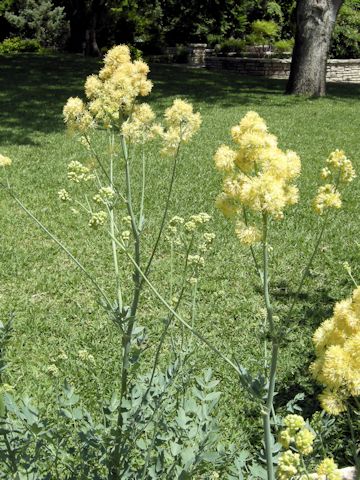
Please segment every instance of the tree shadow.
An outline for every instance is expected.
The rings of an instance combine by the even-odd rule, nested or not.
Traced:
[[[303,343],[304,336],[307,336],[305,343],[311,342],[312,335],[324,320],[331,317],[336,300],[330,293],[328,288],[325,286],[305,293],[300,297],[299,296],[296,308],[292,317],[289,337],[291,342],[298,342],[300,350],[304,348]],[[319,410],[319,404],[316,399],[322,388],[311,376],[309,370],[309,366],[315,359],[315,352],[309,358],[308,353],[304,362],[300,362],[296,365],[296,369],[292,369],[279,385],[276,397],[276,402],[277,408],[282,408],[298,394],[305,394],[305,398],[300,403],[304,417],[310,417],[315,411]],[[288,292],[288,298],[294,298],[294,292]],[[286,346],[287,339],[284,346]]]
[[[38,145],[38,134],[61,131],[63,127],[62,108],[69,96],[83,96],[83,87],[86,76],[99,70],[100,60],[92,58],[85,58],[79,55],[48,55],[20,54],[6,56],[0,54],[0,144]],[[153,64],[149,77],[154,81],[155,87],[149,101],[158,108],[168,105],[168,98],[179,96],[185,97],[197,104],[203,104],[211,108],[215,106],[230,108],[241,105],[266,105],[280,107],[292,105],[306,101],[317,101],[302,97],[284,95],[286,81],[270,79],[262,77],[246,77],[227,71],[214,71],[177,65],[165,65]],[[334,101],[347,99],[351,101],[360,96],[360,85],[330,84],[328,98]]]
[[[96,70],[98,62],[93,59],[62,55],[51,55],[41,56],[21,54],[10,56],[0,56],[0,144],[37,145],[37,134],[55,132],[63,129],[62,108],[69,96],[82,95],[82,88],[85,76]]]

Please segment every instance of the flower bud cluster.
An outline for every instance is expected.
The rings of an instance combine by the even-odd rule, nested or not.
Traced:
[[[200,214],[191,215],[187,221],[182,217],[175,216],[169,221],[166,238],[171,241],[173,245],[185,247],[187,256],[187,264],[191,271],[191,276],[189,279],[190,284],[194,285],[197,283],[200,270],[205,264],[205,255],[209,250],[215,238],[215,234],[211,232],[204,232],[204,226],[211,220],[211,216],[204,212],[198,213]],[[190,255],[188,249],[190,244],[193,246]]]
[[[93,198],[93,199],[96,203],[108,205],[111,204],[115,196],[115,193],[112,187],[108,186],[109,187],[101,187],[98,192]]]
[[[284,448],[288,449],[292,447],[296,448],[297,452],[305,456],[310,454],[313,450],[313,442],[315,438],[315,434],[307,427],[303,418],[303,417],[293,414],[287,416],[284,421],[285,429],[280,432],[279,441]]]
[[[297,453],[290,451],[292,450],[288,450],[283,452],[280,457],[278,462],[278,466],[277,470],[276,475],[279,480],[289,480],[295,477],[298,472],[298,468],[300,465],[300,455]]]
[[[69,180],[75,183],[79,183],[82,181],[88,181],[94,179],[94,175],[91,173],[89,168],[84,165],[80,162],[76,161],[71,161],[68,165],[68,171],[67,175],[68,179]]]
[[[61,201],[66,202],[70,201],[71,199],[71,197],[69,193],[66,189],[62,189],[58,191],[58,196]]]
[[[88,223],[89,227],[96,229],[99,227],[104,225],[107,219],[107,213],[104,211],[98,211],[100,212],[93,213]]]
[[[360,397],[360,286],[354,290],[351,298],[338,302],[335,306],[332,317],[324,321],[314,334],[313,339],[317,357],[315,361],[310,367],[312,374],[316,380],[323,384],[326,388],[319,398],[323,409],[332,415],[337,415],[346,410],[345,402],[349,397]]]

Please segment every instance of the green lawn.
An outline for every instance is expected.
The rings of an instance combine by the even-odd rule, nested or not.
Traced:
[[[214,209],[214,200],[221,187],[221,178],[213,166],[213,154],[221,143],[231,143],[229,130],[249,110],[256,110],[266,121],[271,132],[278,136],[281,149],[294,149],[301,156],[303,169],[300,181],[301,203],[287,212],[285,220],[276,224],[271,232],[272,258],[271,292],[279,315],[285,312],[300,276],[304,258],[311,252],[319,220],[310,207],[318,182],[318,173],[329,153],[336,148],[344,149],[360,173],[359,119],[360,115],[360,85],[329,85],[327,98],[311,99],[283,95],[284,81],[242,77],[226,72],[219,73],[177,66],[154,65],[149,74],[155,85],[149,101],[159,114],[178,96],[192,102],[203,118],[203,127],[192,143],[184,149],[169,214],[187,216],[204,210],[214,216],[212,228],[217,237],[202,276],[197,328],[219,348],[255,371],[262,364],[263,346],[260,334],[263,320],[261,291],[248,251],[238,243],[231,227]],[[65,377],[75,384],[89,409],[96,410],[99,396],[109,396],[116,386],[119,376],[120,336],[101,309],[90,284],[58,248],[37,229],[6,194],[0,191],[0,318],[14,314],[15,330],[8,353],[7,382],[15,385],[18,391],[30,393],[45,408],[50,408],[60,385]],[[100,283],[111,293],[111,254],[105,234],[90,232],[85,222],[61,206],[57,198],[57,191],[66,185],[66,165],[72,159],[85,159],[83,150],[65,132],[61,113],[68,96],[81,95],[85,76],[98,70],[98,61],[81,57],[24,55],[15,57],[0,57],[0,153],[14,159],[9,175],[12,184],[25,203],[81,260],[98,278]],[[321,320],[329,316],[335,301],[349,295],[353,287],[342,265],[346,260],[352,265],[355,278],[360,279],[359,247],[360,224],[358,220],[359,188],[356,180],[346,192],[344,207],[335,217],[328,230],[293,318],[291,330],[281,350],[277,403],[282,406],[297,393],[305,391],[309,396],[303,407],[309,414],[318,407],[312,396],[315,388],[307,372],[311,357],[311,335]],[[221,405],[223,430],[231,437],[251,439],[254,432],[254,409],[246,397],[239,392],[238,381],[230,370],[200,344],[193,359],[195,370],[211,363],[224,391]],[[150,150],[146,210],[149,242],[154,236],[154,228],[160,216],[170,172],[170,164]],[[140,313],[141,321],[156,336],[164,310],[146,291]],[[163,292],[167,288],[163,278],[168,272],[168,249],[164,245],[155,264],[152,280]],[[96,365],[90,369],[79,362],[77,351],[85,348],[96,358]],[[54,360],[62,373],[55,379],[48,375],[47,368]],[[63,350],[68,355],[68,360],[56,360]]]

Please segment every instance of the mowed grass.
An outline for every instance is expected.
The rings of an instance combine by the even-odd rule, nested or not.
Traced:
[[[160,115],[176,96],[191,101],[203,117],[203,127],[192,143],[184,148],[169,214],[187,216],[204,210],[214,216],[211,228],[217,237],[202,274],[196,328],[217,347],[255,372],[263,366],[263,303],[260,286],[248,251],[237,242],[232,226],[214,209],[214,200],[221,187],[221,178],[213,166],[213,154],[221,143],[231,144],[230,130],[248,110],[256,110],[266,121],[271,132],[278,136],[280,148],[296,150],[302,160],[302,175],[298,182],[301,192],[301,203],[287,211],[284,221],[272,224],[271,291],[276,312],[281,319],[292,299],[306,259],[311,252],[321,221],[312,211],[311,202],[319,182],[319,172],[330,152],[337,148],[343,149],[360,172],[359,105],[360,85],[329,85],[327,98],[317,99],[284,96],[284,81],[242,77],[226,72],[214,72],[177,66],[153,65],[150,75],[155,87],[148,101]],[[64,377],[74,383],[86,406],[96,413],[103,397],[108,398],[118,385],[121,346],[119,333],[99,305],[93,287],[62,251],[37,228],[5,192],[0,191],[0,318],[14,317],[14,333],[7,355],[9,364],[5,379],[20,393],[28,393],[45,409],[51,410]],[[81,95],[84,78],[99,69],[97,60],[68,56],[24,56],[0,57],[0,153],[14,159],[9,175],[14,188],[26,205],[86,266],[113,299],[114,294],[111,252],[106,234],[90,231],[84,218],[72,214],[57,200],[57,190],[67,187],[66,167],[70,160],[87,160],[82,148],[65,133],[61,112],[67,97]],[[284,336],[280,359],[276,401],[279,408],[301,391],[308,395],[303,408],[309,414],[318,408],[315,396],[319,390],[310,379],[307,369],[312,359],[311,335],[321,321],[330,315],[334,302],[351,294],[352,284],[343,266],[345,260],[351,264],[355,278],[360,279],[359,256],[359,185],[357,179],[344,194],[344,208],[333,217],[291,321],[290,333]],[[239,382],[232,371],[201,344],[197,344],[192,360],[194,373],[211,365],[224,393],[220,406],[221,426],[227,437],[251,442],[260,428],[255,407],[239,388]],[[148,247],[154,238],[165,200],[171,165],[152,148],[148,159],[146,210]],[[148,291],[144,291],[139,315],[140,322],[148,328],[151,340],[159,334],[165,312]],[[153,283],[166,295],[169,269],[168,248],[162,243],[152,274]],[[89,366],[79,360],[78,351],[83,349],[94,355],[97,364]],[[59,377],[53,379],[46,369],[55,362],[60,371]],[[105,140],[99,137],[100,150],[106,151]],[[66,353],[68,360],[57,359],[62,352]]]

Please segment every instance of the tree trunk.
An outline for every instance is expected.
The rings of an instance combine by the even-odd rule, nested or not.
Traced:
[[[326,92],[326,67],[331,38],[338,11],[344,0],[298,0],[297,7],[297,22],[294,51],[293,53],[289,80],[286,88],[286,92],[292,94],[304,94],[314,96],[323,96]]]
[[[96,33],[97,35],[97,22],[100,9],[101,5],[101,1],[93,1],[88,13],[88,19],[87,23],[88,27],[85,33],[85,54],[92,56],[99,56],[101,55],[99,47],[98,48]]]

